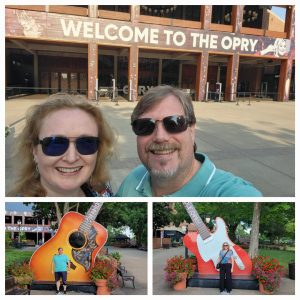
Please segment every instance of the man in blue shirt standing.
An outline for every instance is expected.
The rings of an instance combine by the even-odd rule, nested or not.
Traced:
[[[70,270],[70,261],[67,255],[63,254],[63,248],[59,247],[61,248],[58,248],[58,254],[53,255],[52,266],[52,275],[54,272],[55,277],[56,287],[56,294],[59,294],[60,288],[60,279],[62,279],[63,287],[64,294],[66,294],[67,284],[67,274]]]
[[[216,168],[212,161],[204,153],[196,153],[195,134],[196,119],[191,98],[181,90],[168,86],[158,86],[148,91],[140,100],[132,113],[131,120],[132,129],[137,136],[137,151],[142,164],[135,169],[125,178],[116,195],[122,197],[164,196],[187,197],[258,197],[262,195],[253,185],[245,180],[230,173]]]

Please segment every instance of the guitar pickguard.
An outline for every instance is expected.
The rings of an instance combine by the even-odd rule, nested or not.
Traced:
[[[97,233],[94,227],[92,226],[87,237],[87,241],[84,247],[79,250],[75,249],[72,249],[72,255],[75,261],[84,267],[86,272],[90,269],[92,261],[92,254],[94,250],[97,246],[96,241],[96,237]]]

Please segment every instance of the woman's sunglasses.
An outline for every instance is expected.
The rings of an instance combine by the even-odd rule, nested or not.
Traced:
[[[222,245],[225,246],[225,247],[230,245],[227,244]]]
[[[68,150],[70,142],[70,138],[59,136],[53,136],[49,137],[45,137],[37,143],[42,145],[42,150],[45,155],[52,156],[59,156],[64,154]],[[98,149],[99,143],[99,137],[85,136],[83,137],[73,138],[76,146],[77,151],[82,155],[90,155],[96,153]]]
[[[137,119],[131,123],[134,133],[139,136],[146,136],[152,134],[156,126],[157,121],[158,122],[162,122],[164,127],[167,132],[173,134],[182,132],[186,130],[189,124],[189,123],[188,119],[184,116],[180,115],[176,115],[172,116],[168,116],[164,118],[161,120],[155,120],[151,118],[143,118]]]

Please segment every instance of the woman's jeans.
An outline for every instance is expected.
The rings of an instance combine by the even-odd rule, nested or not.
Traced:
[[[232,276],[231,271],[232,265],[231,263],[227,263],[225,264],[221,264],[220,269],[220,291],[223,292],[226,288],[227,292],[231,292],[232,288]]]

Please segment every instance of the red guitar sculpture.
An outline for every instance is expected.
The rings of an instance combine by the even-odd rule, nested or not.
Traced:
[[[185,208],[198,230],[198,233],[194,232],[189,233],[184,236],[183,242],[188,249],[196,256],[198,265],[198,272],[203,275],[218,274],[218,272],[215,267],[216,266],[220,251],[224,242],[227,242],[230,246],[230,248],[233,252],[234,262],[233,275],[251,275],[252,267],[252,262],[246,251],[233,243],[228,236],[225,221],[221,218],[216,218],[216,231],[212,234],[204,223],[194,207],[192,203],[182,202]]]
[[[53,255],[57,253],[58,248],[62,247],[64,252],[69,258],[71,262],[71,269],[68,275],[68,281],[85,282],[90,282],[89,274],[94,263],[97,254],[106,242],[108,236],[107,231],[101,224],[94,222],[103,204],[104,203],[96,202],[89,209],[85,216],[76,212],[69,212],[63,216],[61,223],[56,234],[33,253],[30,262],[30,267],[33,272],[35,281],[54,281],[54,275],[52,274],[51,265]]]

